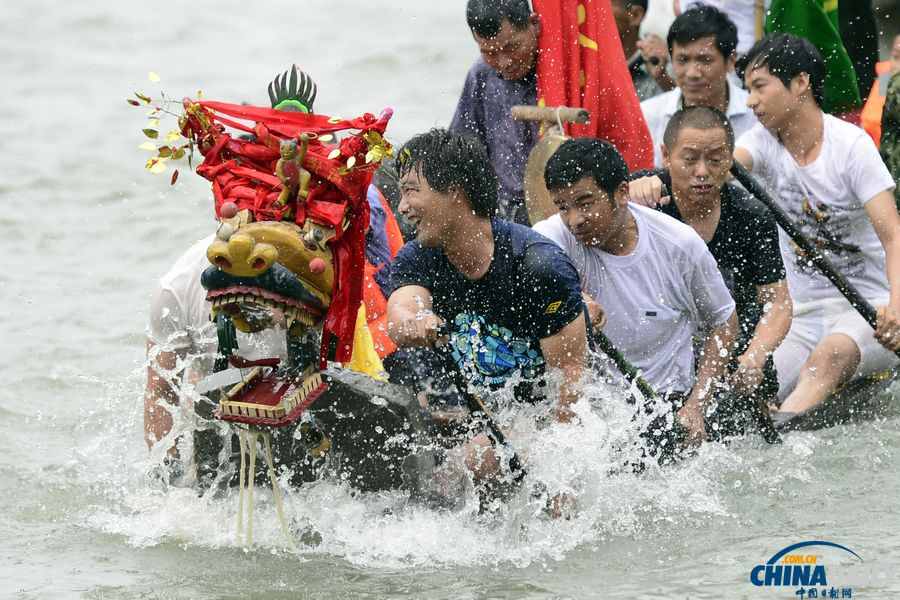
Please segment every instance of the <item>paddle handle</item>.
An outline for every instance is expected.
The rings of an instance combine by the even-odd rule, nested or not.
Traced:
[[[472,413],[482,413],[485,417],[484,421],[486,433],[494,446],[505,446],[512,452],[508,461],[508,465],[514,482],[518,484],[524,479],[526,472],[518,456],[493,418],[489,410],[477,394],[469,390],[469,382],[453,358],[450,350],[449,341],[444,346],[436,349],[436,353],[443,359],[445,370],[451,375],[460,395]],[[439,337],[449,336],[449,330],[446,324],[442,324],[439,329]]]
[[[590,112],[586,109],[582,108],[562,107],[544,107],[524,105],[516,105],[511,108],[511,115],[513,119],[527,121],[540,121],[552,123],[562,122],[563,123],[578,123],[583,124],[589,122],[590,118]]]
[[[613,362],[630,383],[634,383],[645,399],[650,400],[656,397],[656,393],[645,379],[640,376],[637,370],[603,332],[596,332],[594,336],[596,342],[599,347]]]
[[[827,260],[822,254],[796,227],[785,212],[775,201],[758,181],[738,162],[734,161],[731,172],[744,188],[763,203],[769,210],[777,223],[799,247],[810,261],[814,265],[828,278],[870,325],[874,330],[876,327],[876,310],[872,306],[849,281],[844,278]]]

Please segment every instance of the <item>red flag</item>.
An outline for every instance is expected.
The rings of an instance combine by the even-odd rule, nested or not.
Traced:
[[[538,103],[542,106],[569,106],[589,109],[591,116],[589,124],[570,124],[565,126],[567,135],[578,137],[597,137],[611,142],[623,156],[631,171],[653,168],[652,140],[641,110],[625,59],[609,0],[533,0],[534,10],[540,15],[539,55],[537,65]]]

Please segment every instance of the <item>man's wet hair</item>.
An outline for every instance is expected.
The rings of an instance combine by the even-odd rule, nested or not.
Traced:
[[[549,159],[544,174],[546,187],[552,192],[561,190],[576,183],[586,176],[591,176],[598,187],[608,193],[610,201],[614,203],[614,194],[628,176],[628,167],[623,157],[610,142],[594,138],[574,138],[564,141]]]
[[[731,154],[735,146],[735,136],[733,128],[726,115],[716,108],[707,106],[694,106],[681,109],[674,113],[667,126],[664,133],[663,142],[670,153],[677,144],[678,137],[684,128],[693,128],[701,130],[721,129],[725,131],[728,150]]]
[[[517,30],[523,30],[528,26],[532,12],[529,0],[469,0],[467,5],[466,16],[468,24],[473,33],[483,39],[493,39],[498,33],[504,20],[508,20]]]
[[[817,48],[808,40],[790,33],[776,33],[763,37],[735,62],[735,72],[746,85],[746,71],[765,66],[772,75],[780,80],[788,88],[792,79],[803,72],[809,76],[810,86],[816,103],[820,108],[824,100],[826,67],[823,59]]]
[[[417,170],[433,191],[440,193],[449,193],[456,189],[462,190],[466,195],[474,213],[487,218],[496,213],[498,201],[498,182],[488,154],[483,145],[471,136],[451,133],[445,129],[435,128],[425,133],[419,134],[410,139],[397,153],[396,170],[399,178]]]
[[[705,37],[714,36],[717,48],[726,61],[736,50],[738,40],[737,27],[726,14],[713,6],[701,4],[679,15],[673,22],[668,32],[667,41],[670,54],[673,54],[673,44],[676,42],[683,46]]]

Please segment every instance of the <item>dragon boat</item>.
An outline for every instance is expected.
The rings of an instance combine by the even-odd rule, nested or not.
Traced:
[[[363,311],[366,231],[370,223],[366,191],[381,160],[392,153],[383,136],[393,111],[350,119],[333,118],[311,112],[317,87],[296,65],[269,85],[271,108],[184,99],[179,131],[204,158],[195,171],[211,182],[218,222],[216,237],[207,250],[208,266],[201,279],[216,327],[219,348],[212,375],[205,380],[203,399],[195,404],[199,424],[194,435],[194,455],[200,488],[240,484],[242,491],[260,482],[263,469],[255,470],[258,454],[263,456],[276,495],[278,477],[297,485],[328,474],[360,491],[399,489],[414,495],[427,493],[434,467],[428,422],[411,390],[386,382],[366,360],[367,333]],[[255,334],[275,326],[284,331],[284,356],[251,358],[242,354],[238,333]],[[369,367],[358,372],[346,367],[362,363]]]

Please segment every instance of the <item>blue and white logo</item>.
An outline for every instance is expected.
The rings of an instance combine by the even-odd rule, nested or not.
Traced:
[[[810,598],[853,598],[854,588],[865,587],[872,590],[883,589],[895,581],[897,568],[863,562],[861,556],[846,546],[829,541],[816,540],[796,543],[786,547],[776,553],[763,564],[759,564],[751,568],[749,578],[751,584],[758,587],[789,591],[790,596],[803,599]]]

